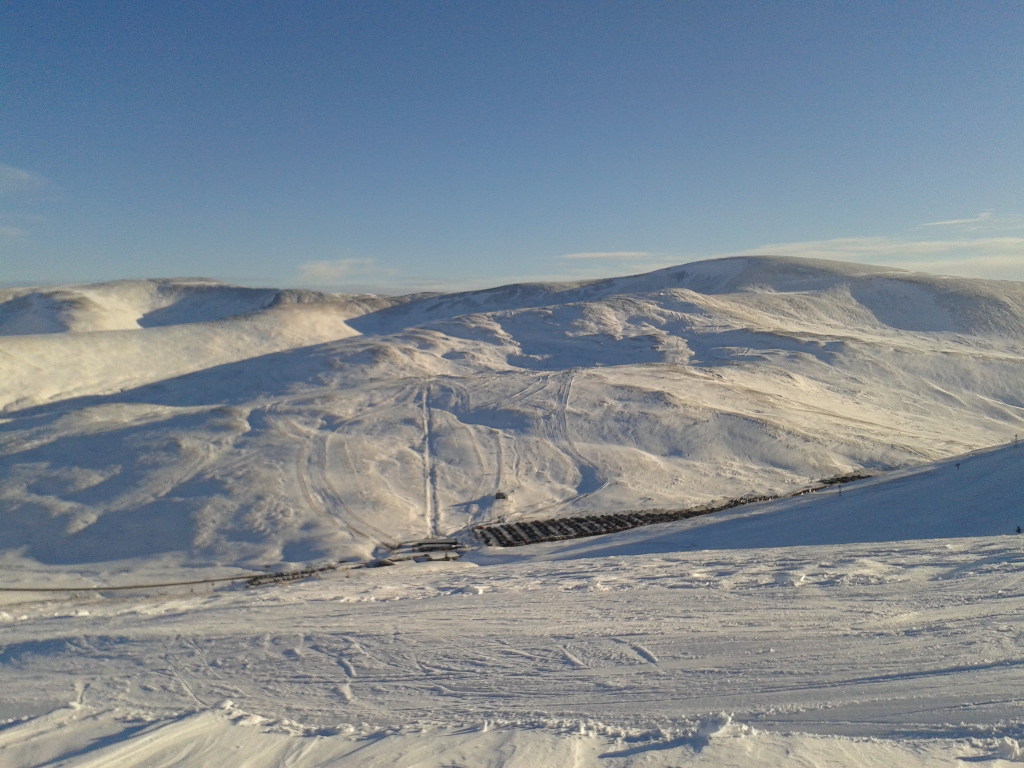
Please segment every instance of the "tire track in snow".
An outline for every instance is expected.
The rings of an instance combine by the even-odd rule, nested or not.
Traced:
[[[465,497],[469,502],[481,497],[486,483],[490,482],[496,490],[500,488],[500,430],[489,427],[463,422],[455,412],[459,410],[471,411],[471,394],[465,386],[447,378],[440,382],[435,378],[433,384],[440,384],[441,388],[450,392],[453,401],[445,410],[467,434],[468,446],[472,448],[479,467],[477,482],[472,492]],[[479,433],[483,429],[498,436],[499,444],[497,449],[499,460],[497,467],[492,473],[480,444]],[[433,452],[431,453],[432,505],[436,522],[435,535],[439,535],[444,528],[438,489],[437,463]],[[433,413],[437,408],[431,408],[428,402],[428,426],[432,423]],[[473,523],[477,522],[478,516],[471,516],[469,522]],[[436,403],[437,394],[433,396]]]
[[[8,725],[0,733],[0,752],[6,747],[39,739],[40,741],[52,738],[52,731],[72,723],[80,717],[80,711],[71,707],[64,707],[48,713],[40,715],[12,727]]]
[[[505,459],[504,450],[502,446],[503,434],[501,430],[495,430],[493,434],[495,445],[494,460],[495,464],[494,469],[494,484],[496,489],[499,490],[503,487],[503,471]],[[489,519],[495,519],[495,513],[494,504],[491,505]]]
[[[166,496],[179,487],[192,479],[232,447],[234,440],[221,440],[210,443],[202,443],[177,436],[172,436],[167,439],[167,444],[173,445],[181,460],[144,479],[141,484],[112,499],[105,507],[100,514],[136,509]]]
[[[424,442],[420,452],[423,457],[424,487],[424,512],[429,536],[443,535],[445,519],[439,493],[438,458],[433,448],[434,429],[433,425],[439,386],[450,391],[454,406],[444,409],[467,431],[469,443],[479,463],[479,479],[467,499],[472,500],[480,498],[488,484],[499,490],[518,476],[519,458],[513,437],[510,441],[511,454],[504,445],[505,435],[501,429],[487,427],[487,432],[494,442],[493,451],[483,451],[479,430],[470,424],[464,424],[455,413],[459,408],[471,409],[471,393],[463,384],[446,377],[432,377],[419,392],[411,393],[413,398],[419,395],[423,397],[420,406]],[[545,374],[534,378],[528,384],[503,400],[506,404],[528,399],[551,384],[552,374]],[[479,515],[468,520],[472,525],[481,521]],[[565,432],[555,429],[556,434]]]
[[[326,492],[324,495],[342,507],[350,518],[364,528],[374,532],[376,536],[362,533],[367,538],[390,547],[397,546],[398,542],[388,533],[374,525],[353,511],[331,480],[327,472],[328,453],[327,449],[330,439],[336,434],[337,430],[324,436],[321,447],[322,451],[317,463],[308,465],[314,470],[309,476],[316,478],[320,489]]]
[[[550,374],[542,376],[538,376],[526,386],[522,389],[505,398],[505,402],[509,404],[526,400],[538,392],[542,391],[546,386],[550,379]]]
[[[556,510],[584,499],[608,485],[608,481],[604,479],[596,468],[580,454],[569,434],[567,412],[573,383],[577,369],[570,369],[562,373],[558,382],[557,397],[557,405],[552,418],[541,418],[538,422],[539,432],[568,458],[568,463],[580,473],[581,481],[577,489],[581,486],[594,485],[589,490],[528,510],[523,510],[521,514],[533,515],[543,511]],[[549,376],[544,382],[549,383],[553,377]]]
[[[454,412],[449,411],[458,424],[463,427],[468,434],[469,443],[476,457],[479,468],[477,484],[467,498],[471,501],[480,498],[485,484],[490,478],[497,489],[497,472],[491,474],[488,469],[488,463],[478,437],[478,430],[487,428],[465,423],[456,416]],[[467,411],[471,411],[471,396],[469,392],[464,386],[450,381],[445,383],[450,389],[458,405]]]
[[[581,500],[600,490],[608,485],[608,481],[602,477],[598,469],[579,453],[569,433],[567,412],[572,389],[577,369],[571,369],[566,374],[561,385],[559,396],[559,406],[557,414],[557,423],[561,439],[564,446],[563,451],[574,460],[581,475],[581,486],[588,485],[596,486],[577,494],[573,500]]]
[[[301,490],[309,507],[330,520],[340,527],[344,527],[341,522],[326,512],[321,500],[315,499],[310,489],[304,469],[308,464],[309,454],[309,435],[303,432],[294,421],[282,415],[278,418],[270,417],[268,412],[268,421],[280,434],[298,442],[300,454],[296,464],[296,476]],[[286,423],[290,428],[285,427]]]
[[[306,430],[290,418],[281,414],[274,418],[268,415],[268,420],[280,434],[299,442],[300,455],[296,463],[296,471],[299,485],[310,508],[331,521],[340,528],[356,538],[362,538],[393,548],[397,543],[390,535],[359,516],[349,507],[327,476],[327,443],[332,433],[322,434],[317,430]],[[348,521],[328,512],[327,507],[328,500],[344,509],[349,519],[364,530],[360,530]]]
[[[187,693],[201,708],[206,708],[207,706],[194,692],[190,685],[186,682],[168,656],[165,656],[165,660],[173,674],[173,677],[177,679]]]

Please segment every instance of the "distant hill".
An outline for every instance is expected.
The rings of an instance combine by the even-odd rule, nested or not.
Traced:
[[[0,291],[0,550],[57,564],[171,557],[190,564],[270,565],[368,556],[379,546],[401,539],[446,534],[484,522],[615,510],[678,507],[754,493],[787,493],[820,478],[861,470],[877,472],[934,461],[1024,436],[1024,284],[947,278],[852,264],[773,257],[747,257],[694,263],[637,276],[578,283],[513,285],[483,291],[388,298],[237,288],[199,280],[162,280]]]

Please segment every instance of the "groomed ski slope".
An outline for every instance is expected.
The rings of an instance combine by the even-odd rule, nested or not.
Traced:
[[[476,550],[457,562],[403,563],[272,588],[94,594],[32,602],[25,594],[4,596],[0,682],[7,726],[0,730],[0,766],[187,766],[221,764],[256,766],[527,766],[832,765],[855,766],[1009,764],[1024,736],[1021,675],[1024,634],[1024,537],[1012,532],[1022,514],[1019,490],[1024,451],[1010,446],[969,457],[846,487],[840,500],[833,490],[726,514],[568,543]],[[889,539],[903,519],[911,536],[926,535],[925,523],[948,538]],[[978,489],[967,513],[958,508],[972,486]],[[778,546],[787,534],[802,546]]]
[[[65,593],[0,592],[0,768],[34,766],[551,766],[1006,765],[1023,761],[1024,535],[1022,420],[1024,295],[1021,284],[940,278],[856,265],[777,258],[746,258],[705,262],[596,283],[510,286],[482,292],[389,299],[253,291],[199,281],[152,281],[13,291],[0,299],[0,540],[4,586],[67,588]],[[106,592],[73,589],[213,578],[385,554],[390,541],[456,533],[466,541],[473,524],[590,512],[680,507],[755,493],[788,493],[824,477],[863,469],[875,476],[844,487],[607,536],[509,549],[478,548],[456,561],[329,572],[319,579],[256,589],[216,584]]]

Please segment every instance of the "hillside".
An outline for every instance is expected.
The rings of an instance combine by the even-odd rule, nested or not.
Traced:
[[[551,764],[607,768],[776,765],[943,766],[963,761],[1005,766],[1024,760],[1018,672],[1024,625],[1024,539],[1010,527],[1021,517],[1019,491],[1024,449],[1011,445],[846,486],[694,520],[583,540],[506,549],[479,549],[458,560],[324,573],[320,579],[261,589],[202,586],[85,592],[81,583],[124,584],[132,573],[34,573],[35,585],[64,583],[65,593],[0,593],[1,667],[0,766],[180,767],[241,762],[254,768],[477,765],[512,768]]]
[[[787,498],[752,504],[675,523],[654,525],[612,535],[545,543],[513,549],[482,548],[471,557],[482,564],[651,555],[680,552],[792,547],[825,547],[858,544],[1016,535],[1018,528],[1024,529],[1024,501],[1019,480],[1024,474],[1024,442],[979,451],[908,469],[882,473],[874,477]]]
[[[396,300],[369,296],[332,295],[309,291],[239,288],[201,280],[151,280],[118,282],[61,288],[0,290],[0,413],[79,396],[113,393],[222,364],[354,335],[346,319],[392,304]]]
[[[855,265],[776,258],[708,261],[615,280],[392,298],[233,288],[203,281],[143,281],[5,292],[0,299],[0,551],[0,768],[191,766],[455,766],[608,768],[790,765],[931,766],[1024,763],[1019,671],[1024,630],[1024,512],[1019,485],[1024,463],[1023,285],[936,277]],[[475,546],[459,559],[323,571],[317,578],[257,589],[211,578],[247,578],[256,570],[370,559],[398,540],[453,533],[471,544],[473,525],[606,511],[679,508],[756,493],[786,498],[604,536],[511,548]],[[870,478],[790,497],[819,480],[858,470]]]
[[[117,330],[71,330],[0,338],[4,408],[0,436],[0,497],[5,517],[0,548],[53,566],[160,557],[187,564],[257,566],[369,557],[375,549],[401,539],[448,534],[485,522],[626,509],[674,508],[753,493],[786,494],[825,477],[861,470],[875,474],[1009,441],[1024,430],[1024,288],[1019,284],[932,277],[873,267],[767,257],[719,260],[593,283],[511,286],[482,292],[387,299],[260,291],[197,283],[129,283],[18,294],[0,306],[0,315],[37,330],[56,316],[50,304],[26,310],[26,296],[89,295],[75,311],[109,319],[112,306],[125,307]]]

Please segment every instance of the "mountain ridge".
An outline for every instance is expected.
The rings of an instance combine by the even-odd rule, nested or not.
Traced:
[[[402,297],[358,297],[266,289],[260,309],[217,319],[129,329],[0,337],[0,506],[7,520],[0,549],[54,564],[174,557],[187,564],[285,565],[370,556],[388,540],[445,535],[479,523],[630,509],[684,507],[724,498],[789,493],[819,478],[859,471],[885,472],[1008,441],[1024,428],[1024,284],[935,277],[875,267],[794,259],[745,257],[692,264],[637,276],[567,284],[506,286],[482,292]],[[238,308],[233,298],[212,309],[191,298],[164,319],[193,320]]]

